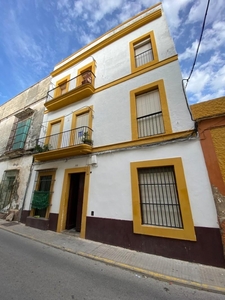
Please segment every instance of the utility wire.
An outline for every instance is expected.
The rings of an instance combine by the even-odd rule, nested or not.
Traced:
[[[199,49],[201,42],[204,30],[206,19],[207,15],[210,2],[210,0],[208,0],[207,6],[206,9],[204,18],[202,28],[200,37],[196,53],[192,67],[189,77],[187,79],[183,79],[187,81],[186,86],[186,88],[193,72],[196,62],[198,54]]]

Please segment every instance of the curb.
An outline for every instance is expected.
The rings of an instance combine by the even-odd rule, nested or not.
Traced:
[[[94,255],[85,253],[81,251],[77,252],[69,248],[64,248],[66,247],[59,246],[43,241],[32,236],[29,236],[4,227],[0,225],[1,229],[20,236],[29,239],[43,244],[54,248],[74,254],[90,259],[105,263],[109,265],[117,267],[142,274],[149,277],[159,280],[168,282],[168,281],[176,284],[181,285],[188,287],[215,293],[224,294],[225,294],[225,288],[220,287],[211,285],[208,285],[203,283],[199,283],[194,281],[190,281],[183,279],[171,276],[166,275],[159,273],[140,268],[130,265],[122,263],[112,260]]]

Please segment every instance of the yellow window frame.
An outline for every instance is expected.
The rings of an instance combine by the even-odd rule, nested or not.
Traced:
[[[150,32],[134,40],[129,43],[130,51],[131,72],[135,72],[155,64],[159,61],[157,49],[155,40],[154,33],[155,32],[151,31]],[[135,45],[136,45],[142,42],[147,39],[150,39],[151,45],[152,46],[153,60],[152,60],[149,62],[138,67],[136,67],[135,54]]]
[[[40,185],[40,180],[41,176],[47,176],[51,175],[52,177],[50,191],[49,205],[47,209],[46,210],[45,218],[49,219],[50,209],[50,208],[52,204],[52,195],[54,186],[56,171],[54,170],[51,171],[47,170],[40,170],[42,171],[38,171],[37,179],[35,187],[35,191],[38,191],[39,183]],[[30,214],[30,216],[34,216],[35,214],[35,210],[36,209],[32,208]]]
[[[66,93],[68,92],[69,86],[69,82],[68,82],[70,79],[70,75],[68,75],[64,77],[56,82],[56,88],[54,93],[54,97],[57,97],[62,95],[61,91],[60,86],[66,83]]]
[[[62,140],[62,135],[64,124],[64,117],[60,117],[62,118],[59,118],[49,121],[46,134],[45,145],[48,145],[49,143],[52,127],[54,124],[59,123],[60,123],[60,131],[58,141],[57,148],[61,148],[60,147]],[[51,151],[51,148],[50,149]]]
[[[154,82],[130,91],[130,100],[131,118],[131,122],[132,140],[137,140],[149,138],[153,138],[157,136],[168,134],[172,133],[172,129],[171,124],[169,112],[167,101],[164,84],[163,80],[159,80],[159,81]],[[140,95],[147,92],[155,90],[156,88],[159,92],[159,94],[162,112],[165,132],[163,133],[158,134],[150,136],[142,137],[138,137],[137,113],[136,104],[136,96]]]
[[[81,74],[87,71],[91,71],[93,73],[92,75],[92,81],[91,83],[94,87],[95,76],[93,74],[95,74],[95,61],[92,61],[92,62],[79,69],[78,68],[77,85],[78,86],[82,85],[82,81],[83,81]]]
[[[72,124],[71,128],[72,130],[76,128],[76,126],[77,116],[87,113],[89,113],[88,127],[91,129],[92,129],[92,123],[93,117],[92,119],[93,106],[88,106],[90,107],[86,107],[78,110],[73,113],[72,120]],[[70,145],[74,145],[74,141],[75,135],[74,136],[73,131],[71,131],[70,141]],[[92,136],[89,137],[92,138]]]
[[[173,158],[148,161],[136,162],[130,162],[131,174],[132,202],[133,208],[133,233],[154,236],[177,239],[185,240],[196,241],[196,237],[189,199],[186,183],[182,161],[183,160],[179,157]],[[174,166],[174,169],[176,181],[178,195],[183,224],[183,229],[165,227],[148,225],[142,224],[141,208],[140,203],[140,197],[138,177],[138,168],[160,167],[161,166]]]

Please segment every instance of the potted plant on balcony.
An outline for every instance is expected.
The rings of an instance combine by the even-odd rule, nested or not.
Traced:
[[[36,147],[34,149],[39,153],[49,151],[51,149],[51,145],[49,144],[43,144],[45,145],[40,146],[42,145],[36,145]]]
[[[91,138],[89,133],[88,132],[84,132],[83,134],[82,141],[84,143],[92,146],[93,144],[93,140]]]

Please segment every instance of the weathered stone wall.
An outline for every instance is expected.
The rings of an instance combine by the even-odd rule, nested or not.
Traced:
[[[19,112],[24,110],[29,107],[34,110],[32,117],[31,127],[30,127],[25,147],[25,151],[34,147],[35,147],[35,142],[39,135],[43,118],[44,112],[44,105],[50,82],[50,77],[47,77],[33,86],[29,88],[12,99],[0,106],[0,130],[1,134],[0,143],[0,159],[2,155],[3,157],[8,142],[13,125],[15,118],[15,114]]]
[[[15,187],[11,196],[10,205],[9,209],[21,209],[23,204],[24,198],[29,181],[30,171],[32,166],[33,156],[31,151],[35,146],[40,133],[45,109],[44,105],[49,87],[51,77],[47,77],[41,81],[24,91],[12,99],[0,106],[0,183],[2,179],[5,171],[14,170],[18,170],[18,174]],[[29,108],[34,112],[31,116],[31,123],[24,148],[25,151],[17,157],[10,156],[6,151],[7,144],[13,127],[14,122],[16,119],[15,115],[25,111]]]

